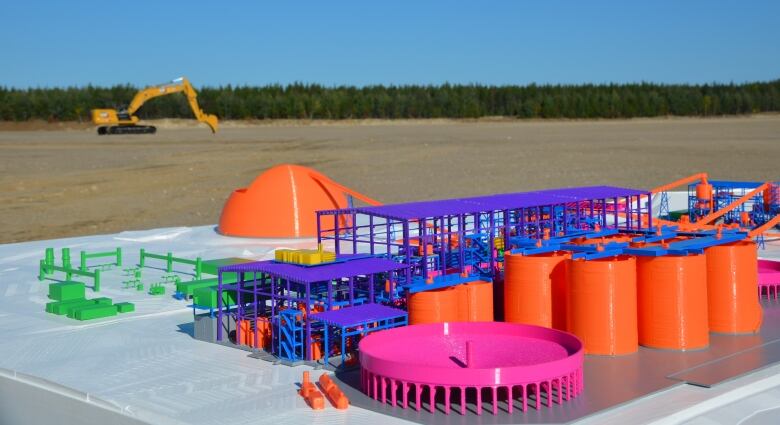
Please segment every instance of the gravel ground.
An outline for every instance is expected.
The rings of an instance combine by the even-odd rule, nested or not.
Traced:
[[[339,182],[386,203],[571,186],[607,184],[647,189],[704,170],[713,178],[757,181],[780,180],[777,166],[780,155],[780,114],[746,117],[694,119],[656,119],[576,121],[516,121],[512,120],[448,121],[407,121],[224,123],[218,135],[186,122],[159,121],[157,134],[134,136],[97,136],[92,128],[38,125],[32,127],[0,126],[0,243],[4,243],[170,226],[216,224],[224,201],[233,189],[246,186],[263,170],[278,163],[295,163],[313,167]]]

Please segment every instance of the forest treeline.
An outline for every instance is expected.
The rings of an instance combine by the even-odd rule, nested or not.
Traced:
[[[524,118],[630,118],[635,117],[728,115],[780,111],[780,79],[775,81],[738,84],[667,85],[645,83],[637,84],[493,86],[485,85],[440,85],[372,86],[360,87],[342,86],[330,87],[314,84],[204,87],[199,90],[199,101],[203,110],[217,115],[222,119],[332,119],[469,118],[500,116]],[[89,121],[89,109],[127,105],[139,88],[129,85],[98,87],[89,85],[85,87],[20,89],[0,87],[0,121],[24,121],[34,119],[53,121]],[[138,111],[140,118],[187,118],[193,116],[183,95],[170,95],[151,100]]]

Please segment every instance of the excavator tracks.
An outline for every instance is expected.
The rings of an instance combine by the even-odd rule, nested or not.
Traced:
[[[98,127],[97,131],[98,135],[112,135],[135,134],[154,134],[156,131],[156,127],[152,126],[140,126],[137,125],[133,126],[104,126]]]

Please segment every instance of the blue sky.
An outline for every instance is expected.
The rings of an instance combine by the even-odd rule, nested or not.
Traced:
[[[491,84],[639,82],[680,83],[739,82],[780,78],[780,1],[490,1],[273,1],[103,1],[0,0],[0,85],[17,87],[131,83],[137,85],[157,84],[185,74],[197,85],[290,83],[296,81],[329,85],[477,83]]]

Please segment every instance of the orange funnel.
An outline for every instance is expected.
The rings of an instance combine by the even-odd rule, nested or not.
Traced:
[[[319,172],[303,166],[288,164],[282,164],[270,168],[256,178],[248,187],[235,190],[228,199],[223,208],[219,224],[219,232],[225,235],[232,236],[270,238],[292,238],[317,236],[316,210],[348,208],[347,193],[373,206],[379,203],[331,180]]]

